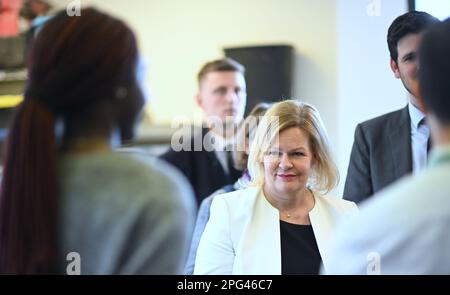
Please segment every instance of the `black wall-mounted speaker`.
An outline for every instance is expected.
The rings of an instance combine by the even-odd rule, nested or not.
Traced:
[[[294,57],[293,59],[294,49],[291,45],[272,45],[268,46],[241,47],[233,48],[224,48],[225,56],[234,59],[246,67],[246,72],[247,98],[246,115],[258,102],[276,102],[286,98],[291,98],[292,94],[292,78]]]

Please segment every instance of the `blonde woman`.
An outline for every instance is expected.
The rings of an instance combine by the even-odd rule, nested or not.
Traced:
[[[265,103],[258,103],[251,111],[242,123],[241,123],[237,132],[235,148],[232,154],[233,164],[236,169],[243,172],[241,177],[233,184],[227,185],[218,190],[208,197],[203,200],[198,211],[196,223],[192,239],[187,262],[185,268],[185,275],[192,275],[194,270],[196,255],[200,240],[210,216],[210,206],[215,196],[229,192],[245,188],[249,185],[251,179],[247,167],[248,157],[250,148],[249,147],[261,118],[269,108],[271,104]]]
[[[292,100],[287,100],[273,105],[267,112],[259,125],[250,150],[248,166],[252,181],[250,188],[217,196],[211,206],[211,215],[200,242],[196,259],[194,274],[318,274],[321,263],[327,268],[327,251],[329,238],[333,232],[338,219],[358,209],[354,203],[325,195],[337,185],[339,176],[337,169],[331,157],[327,135],[317,110],[312,105]]]

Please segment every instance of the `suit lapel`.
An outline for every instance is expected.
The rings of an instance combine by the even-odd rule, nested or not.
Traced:
[[[209,167],[212,167],[213,171],[205,171],[207,174],[216,176],[217,178],[212,180],[215,183],[219,183],[217,184],[226,183],[230,183],[223,180],[227,178],[227,176],[223,168],[218,159],[214,150],[210,151],[203,148],[202,151],[205,155],[206,160]],[[210,132],[208,128],[203,128],[202,131],[202,142],[205,141],[205,137],[207,142],[211,140],[207,137],[210,136],[209,132]]]
[[[232,152],[227,152],[227,163],[229,171],[228,175],[227,176],[229,180],[230,183],[234,183],[236,181],[242,176],[243,172],[238,170],[234,168],[234,165],[232,156]]]
[[[329,241],[336,224],[335,218],[330,215],[330,210],[327,210],[326,206],[320,197],[315,197],[315,205],[313,209],[309,213],[310,220],[316,240],[317,244],[322,260],[325,270],[327,269],[328,261],[328,253],[327,249],[329,245]]]
[[[227,174],[222,165],[218,159],[215,150],[210,151],[202,150],[206,155],[212,166],[216,171],[215,175],[219,176],[218,178],[219,184],[224,182],[228,184],[233,184],[241,175],[242,177],[242,173],[234,168],[232,163],[229,162],[233,160],[230,158],[229,160],[229,156],[227,153],[227,165],[231,172]],[[203,136],[202,137],[202,141],[207,140],[205,141],[210,141],[209,137],[211,132],[207,128],[203,128],[202,131]]]
[[[411,139],[411,135],[410,118],[408,110],[408,106],[400,111],[400,116],[398,117],[398,121],[391,121],[388,125],[389,130],[392,130],[389,136],[391,149],[392,153],[392,160],[393,166],[395,173],[396,178],[399,178],[411,172],[412,170],[412,158]]]

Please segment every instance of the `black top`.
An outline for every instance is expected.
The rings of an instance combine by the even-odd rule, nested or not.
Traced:
[[[312,227],[311,225],[304,225],[292,224],[280,220],[281,248],[282,275],[315,275],[319,274],[321,262],[321,258]]]

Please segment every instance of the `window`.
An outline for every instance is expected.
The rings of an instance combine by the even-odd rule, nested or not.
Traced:
[[[450,1],[448,0],[409,0],[409,6],[410,10],[424,11],[442,20],[446,19],[446,18],[450,17]]]

